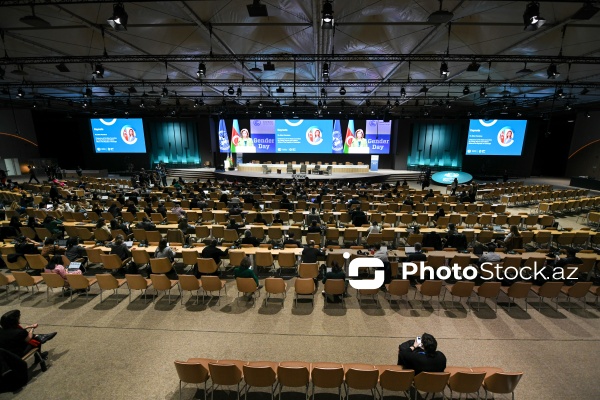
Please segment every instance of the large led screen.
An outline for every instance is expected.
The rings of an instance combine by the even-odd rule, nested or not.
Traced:
[[[263,119],[241,120],[219,120],[219,146],[222,153],[234,152],[239,153],[309,153],[332,154],[388,154],[390,150],[391,123],[380,120],[329,120],[317,119],[313,120],[293,119],[289,120],[279,119]]]
[[[521,156],[527,122],[526,120],[470,120],[466,151],[466,155],[501,156]]]
[[[146,149],[142,119],[113,119],[90,119],[93,138],[93,142],[96,153],[145,153]]]

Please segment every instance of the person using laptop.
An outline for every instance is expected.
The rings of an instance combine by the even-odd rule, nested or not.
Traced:
[[[310,240],[308,245],[303,248],[302,254],[302,258],[301,258],[303,263],[317,263],[318,257],[325,257],[325,253],[321,251],[317,246],[316,248],[314,240]]]
[[[129,249],[125,243],[123,235],[117,235],[115,239],[106,245],[111,248],[110,254],[117,254],[120,258],[123,261],[131,257],[131,253]]]
[[[243,244],[250,244],[254,247],[258,247],[260,244],[260,240],[255,237],[253,237],[251,231],[249,230],[244,231],[244,236],[241,242]]]
[[[212,240],[210,244],[203,249],[201,255],[202,258],[211,258],[214,260],[218,267],[220,267],[222,262],[221,257],[227,256],[229,248],[224,251],[217,247],[217,240]],[[194,275],[199,278],[201,274],[199,273],[197,263],[194,267]],[[220,273],[218,268],[217,271],[211,275],[219,275]]]
[[[162,238],[159,242],[154,254],[154,258],[167,258],[171,263],[173,265],[176,253],[168,246],[168,242],[166,238]],[[175,270],[172,265],[171,270],[164,274],[170,279],[173,280],[177,280],[178,276]]]
[[[66,248],[59,246],[55,245],[55,241],[53,238],[49,237],[44,240],[44,246],[43,246],[41,251],[41,255],[48,260],[49,260],[51,255],[61,255],[65,253],[66,252]]]
[[[279,224],[283,225],[283,219],[282,221],[280,213],[276,213],[272,224]]]
[[[70,237],[67,239],[65,256],[69,259],[70,262],[81,262],[80,270],[85,273],[85,266],[87,263],[88,259],[86,255],[86,251],[84,247],[79,245],[79,241],[78,237]]]
[[[337,261],[332,261],[331,268],[327,268],[327,272],[324,275],[322,281],[324,285],[328,279],[340,279],[345,280],[346,276],[345,273]],[[327,300],[338,301],[340,300],[339,295],[332,296],[328,296]],[[325,291],[321,292],[324,296],[326,295]],[[344,295],[345,297],[345,292]]]
[[[267,222],[263,216],[261,212],[257,212],[259,213],[256,213],[255,219],[253,223],[256,224],[262,224],[266,225],[267,223]]]
[[[288,236],[287,237],[284,241],[283,243],[284,247],[287,245],[296,245],[298,248],[301,247],[301,243],[295,239],[294,235],[295,236],[294,232],[289,232]]]
[[[53,273],[57,274],[62,277],[65,282],[65,286],[62,292],[68,292],[69,284],[67,280],[67,274],[81,275],[82,271],[79,268],[75,269],[71,269],[67,270],[63,264],[62,256],[58,255],[54,255],[50,260],[44,271],[46,273]]]

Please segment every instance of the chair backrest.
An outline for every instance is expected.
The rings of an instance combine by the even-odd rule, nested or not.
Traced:
[[[450,373],[444,372],[422,372],[414,377],[414,383],[415,389],[425,392],[432,393],[439,392],[443,392],[446,386],[450,376]]]
[[[251,293],[255,292],[258,288],[256,281],[252,278],[245,278],[237,277],[236,279],[236,283],[238,291],[244,293]]]
[[[119,285],[117,279],[111,274],[96,274],[95,276],[97,280],[98,286],[103,290],[117,289]]]
[[[313,365],[312,369],[311,374],[313,385],[322,388],[336,388],[341,386],[343,382],[344,378],[344,369],[342,364],[332,363],[320,363],[320,365]]]
[[[317,277],[319,272],[317,263],[301,263],[298,270],[300,278],[315,278]]]
[[[302,278],[297,278],[295,281],[295,292],[298,294],[309,295],[314,293],[315,289],[315,284],[313,279],[311,278],[304,278],[300,277]]]
[[[528,293],[532,286],[532,282],[515,282],[509,287],[508,291],[508,295],[509,297],[518,298],[526,298],[528,295]]]
[[[26,254],[25,257],[31,269],[40,270],[44,270],[45,268],[48,264],[48,260],[39,254]]]
[[[214,384],[221,385],[236,385],[241,381],[242,377],[242,372],[237,366],[233,364],[229,364],[209,363],[209,369],[212,380]]]
[[[390,283],[388,287],[388,292],[392,295],[402,296],[407,294],[409,290],[410,286],[410,280],[405,280],[395,279],[390,282]]]
[[[25,272],[19,271],[13,271],[13,275],[16,281],[18,286],[32,286],[34,285],[34,281],[32,276]]]
[[[203,289],[208,292],[215,291],[220,291],[222,288],[222,284],[220,279],[216,276],[203,275],[202,277],[201,275],[201,280]]]
[[[394,391],[407,391],[411,388],[414,375],[414,370],[403,370],[402,366],[394,365],[383,365],[378,367],[380,373],[379,378],[379,383],[383,389]]]
[[[593,282],[577,282],[572,286],[568,287],[567,292],[568,290],[568,294],[570,297],[579,298],[584,297],[592,286]]]
[[[127,274],[125,275],[127,282],[127,284],[130,290],[144,290],[148,288],[148,284],[145,278],[140,275],[136,274]]]
[[[2,273],[0,273],[0,286],[5,286],[9,284],[10,283],[7,275],[5,275]]]
[[[326,294],[335,295],[340,295],[344,293],[345,291],[345,281],[342,279],[327,279],[324,286],[324,290]]]
[[[244,380],[249,386],[256,387],[265,387],[273,385],[276,381],[276,374],[272,367],[265,365],[243,365],[243,370]]]
[[[282,386],[291,387],[302,387],[308,385],[310,377],[309,369],[310,364],[308,368],[304,366],[289,366],[281,365],[286,363],[280,363],[277,369],[277,377]]]
[[[379,371],[374,366],[370,365],[353,365],[352,367],[346,370],[345,377],[345,381],[348,386],[355,389],[360,390],[369,390],[375,388],[378,382],[379,375]]]
[[[458,281],[452,286],[451,293],[453,296],[462,297],[469,297],[471,294],[475,285],[475,283],[474,282],[466,281]]]
[[[449,386],[453,391],[461,393],[470,393],[477,392],[481,386],[486,375],[486,372],[468,372],[458,371],[451,376],[448,383]]]
[[[180,287],[183,290],[189,291],[198,290],[200,287],[200,281],[193,275],[178,275]]]
[[[167,290],[171,289],[172,285],[171,281],[166,275],[162,274],[158,274],[152,273],[150,276],[152,283],[152,284],[156,290]]]
[[[481,297],[490,298],[496,297],[499,293],[501,286],[501,282],[485,282],[479,287],[478,291],[478,295]]]
[[[257,266],[263,267],[267,267],[272,265],[273,263],[273,256],[271,252],[269,251],[261,250],[257,250],[255,254],[255,261]]]
[[[90,263],[95,263],[93,264],[102,263],[101,253],[102,254],[103,254],[101,249],[97,248],[86,248],[86,254]]]
[[[439,280],[428,280],[424,282],[423,283],[420,288],[421,294],[427,296],[439,296],[439,295],[441,291],[443,281]]]
[[[167,258],[151,258],[150,261],[151,269],[153,274],[164,274],[170,272],[172,268],[172,264],[170,260]]]
[[[275,294],[279,294],[284,293],[286,289],[286,285],[283,279],[281,278],[277,278],[271,277],[265,279],[265,291],[268,293]]]
[[[71,288],[77,290],[86,289],[90,286],[90,282],[85,276],[77,274],[67,274],[66,278]]]
[[[182,256],[183,264],[186,265],[193,265],[197,264],[198,253],[197,250],[193,249],[183,249],[182,252]]]
[[[180,382],[181,381],[187,383],[197,384],[206,382],[209,378],[209,372],[201,363],[178,361],[174,361],[175,365]]]
[[[44,281],[48,287],[53,288],[59,288],[64,286],[65,284],[65,280],[59,275],[55,273],[41,273],[41,275],[44,280]]]
[[[214,259],[210,258],[198,258],[197,261],[198,268],[200,273],[209,274],[209,273],[213,273],[217,271],[218,267]]]
[[[148,253],[145,249],[132,249],[131,252],[132,253],[133,261],[137,264],[146,264],[150,262],[150,257]],[[119,262],[120,264],[120,260],[119,258]]]
[[[540,287],[539,292],[538,291],[539,296],[544,297],[553,298],[558,296],[559,295],[564,284],[563,282],[546,282]]]
[[[12,271],[16,271],[23,270],[27,265],[27,260],[23,257],[19,256],[15,262],[9,262],[8,259],[8,254],[2,254],[2,258],[5,263],[6,264],[8,269]]]
[[[118,255],[114,254],[101,254],[102,263],[103,263],[105,269],[117,269],[121,268],[122,262],[122,261]]]
[[[489,391],[493,393],[513,393],[517,385],[522,377],[523,373],[521,372],[500,372],[491,375],[484,379],[484,387]]]

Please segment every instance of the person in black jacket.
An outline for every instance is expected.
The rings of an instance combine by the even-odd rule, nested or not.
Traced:
[[[444,372],[446,365],[446,358],[444,354],[437,350],[437,342],[433,336],[427,333],[423,333],[420,343],[416,340],[410,340],[403,343],[399,346],[398,359],[397,364],[402,366],[405,369],[413,369],[416,375],[422,372]]]
[[[422,246],[425,247],[432,247],[436,250],[442,250],[443,248],[441,237],[438,232],[429,232],[424,234],[424,236]]]
[[[241,242],[243,244],[250,244],[254,246],[254,247],[258,247],[260,245],[260,241],[255,237],[253,237],[251,232],[250,230],[246,230],[244,233],[244,237]]]
[[[318,257],[325,257],[325,253],[321,252],[319,248],[315,247],[315,243],[312,239],[307,246],[303,249],[302,254],[302,263],[317,263]]]
[[[415,251],[416,252],[407,254],[407,262],[415,263],[418,266],[421,261],[422,261],[426,263],[427,259],[427,255],[422,252],[422,247],[421,243],[418,242],[414,244],[414,247]],[[418,281],[419,277],[414,275],[408,278],[410,279],[411,285],[415,285],[417,279]]]
[[[223,251],[217,247],[217,241],[213,240],[208,246],[204,247],[201,254],[202,258],[211,258],[215,260],[218,267],[221,263],[221,257],[227,256],[228,250]],[[200,278],[197,268],[197,263],[194,269],[194,275]],[[218,268],[215,274],[218,275],[219,273]]]

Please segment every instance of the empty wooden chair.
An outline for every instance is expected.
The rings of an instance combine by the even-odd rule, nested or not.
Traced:
[[[421,392],[430,393],[434,393],[443,392],[448,382],[450,377],[450,373],[444,372],[422,372],[415,376],[413,381],[415,390]]]
[[[55,273],[41,273],[41,277],[42,277],[47,288],[46,292],[47,296],[47,301],[49,301],[49,292],[56,288],[65,289],[65,280],[59,275]]]
[[[521,298],[526,299],[530,290],[532,286],[532,282],[514,282],[511,286],[507,287],[503,286],[501,287],[501,291],[505,293],[509,298],[508,311],[510,311],[511,302],[517,298]],[[525,309],[527,312],[527,301],[525,301]]]
[[[274,400],[274,396],[277,385],[277,376],[276,372],[278,367],[278,363],[266,361],[251,361],[244,365],[243,366],[243,372],[244,380],[247,386],[245,393],[245,398],[246,400],[251,387],[268,387],[271,391],[271,400]]]
[[[13,275],[6,275],[2,273],[0,273],[0,286],[4,287],[6,292],[6,296],[8,299],[9,293],[9,287],[15,283],[15,279]]]
[[[282,307],[284,306],[286,295],[287,285],[282,278],[269,277],[265,279],[265,291],[266,295],[264,301],[265,306],[267,305],[271,295],[279,294],[283,294],[282,303]]]
[[[208,365],[213,384],[213,389],[211,392],[211,400],[213,400],[215,390],[220,386],[237,386],[237,398],[240,400],[240,390],[244,387],[240,387],[243,377],[243,373],[241,367],[233,363],[229,364],[218,362],[214,363],[209,363]]]
[[[177,280],[170,280],[166,275],[162,274],[158,274],[152,273],[150,277],[154,288],[157,292],[164,291],[168,293],[168,300],[171,305],[171,293],[170,295],[171,290],[174,286],[178,285],[179,281]],[[154,295],[153,297],[153,303],[154,301]]]
[[[300,277],[295,280],[294,290],[295,288],[294,306],[298,306],[297,305],[298,296],[303,295],[307,295],[311,296],[311,300],[314,306],[314,300],[315,284],[313,279],[309,277],[305,278]]]
[[[127,282],[129,293],[129,301],[131,304],[131,294],[132,290],[140,290],[144,296],[144,301],[146,304],[146,293],[148,288],[152,285],[152,281],[137,274],[126,274],[125,277]]]
[[[344,381],[344,369],[341,363],[320,362],[318,363],[313,363],[311,373],[312,387],[313,399],[315,394],[315,388],[333,389],[337,387],[339,398],[341,400],[341,388]]]
[[[450,293],[452,298],[452,302],[454,302],[454,297],[459,297],[459,299],[465,297],[467,298],[467,304],[468,304],[475,285],[475,282],[465,281],[459,281],[454,284],[446,285],[446,292]]]
[[[348,400],[350,389],[363,390],[370,390],[374,400],[376,400],[376,396],[375,394],[376,388],[379,378],[379,371],[375,366],[367,364],[344,364],[345,376],[346,400]]]
[[[213,258],[198,258],[197,260],[198,270],[200,274],[212,274],[216,273],[218,269],[218,266]]]
[[[10,262],[8,258],[8,254],[2,254],[2,258],[8,269],[12,271],[24,271],[27,266],[27,260],[22,256],[18,256],[15,261],[11,262]]]
[[[424,296],[428,296],[432,297],[437,296],[438,298],[438,310],[439,308],[440,297],[443,281],[439,280],[427,280],[421,284],[417,284],[415,293],[414,298],[416,298],[416,294],[420,292],[422,304],[424,301]]]
[[[212,292],[218,292],[219,299],[218,300],[218,304],[220,304],[221,291],[225,288],[225,294],[227,294],[226,281],[220,279],[216,276],[204,275],[200,277],[201,279],[203,291],[203,302],[204,300],[204,294],[207,293],[213,298]]]
[[[560,288],[561,292],[567,296],[568,306],[569,304],[568,310],[570,310],[571,304],[571,298],[578,298],[583,299],[583,306],[585,310],[586,304],[585,297],[592,286],[592,282],[578,282],[571,286],[564,286]]]
[[[197,278],[193,275],[179,275],[179,282],[181,294],[181,304],[183,304],[183,291],[190,291],[193,297],[193,291],[196,291],[196,302],[193,304],[198,304],[199,296],[200,289],[202,288],[202,284],[201,280]]]
[[[284,362],[280,362],[277,369],[277,377],[279,385],[279,399],[281,400],[281,394],[284,387],[305,387],[305,397],[308,398],[308,390],[310,379],[310,373],[311,365],[310,363],[295,361],[286,361]]]
[[[363,305],[362,304],[362,300],[364,296],[371,296],[372,299],[374,303],[378,306],[379,306],[379,304],[377,296],[379,293],[380,288],[376,288],[372,289],[357,289],[357,297],[359,302],[359,306]]]
[[[21,294],[20,287],[24,287],[28,290],[29,287],[32,287],[32,295],[33,293],[33,287],[37,288],[39,293],[39,289],[38,284],[44,279],[40,276],[32,276],[25,272],[21,271],[13,271],[13,276],[15,279],[16,284],[19,295],[19,299]]]
[[[299,266],[298,270],[298,274],[300,278],[315,278],[318,276],[319,272],[319,268],[317,263],[301,263]]]
[[[85,291],[86,299],[90,298],[89,297],[89,293],[91,286],[97,282],[97,278],[89,278],[82,275],[76,274],[67,274],[67,280],[71,289],[70,294],[70,300],[72,301],[73,297],[73,293],[78,290],[82,290]]]
[[[195,362],[191,359],[186,362],[182,361],[176,361],[174,362],[179,379],[179,399],[181,400],[181,394],[183,386],[182,383],[200,384],[204,383],[204,400],[206,400],[207,394],[207,386],[206,384],[210,377],[207,365],[204,365],[200,362]],[[211,360],[209,361],[213,362],[216,360]]]
[[[539,300],[538,306],[539,304],[538,310],[541,311],[541,306],[543,302],[543,298],[555,299],[556,305],[556,310],[558,310],[558,298],[561,292],[561,288],[565,285],[561,282],[547,282],[540,286],[532,285],[531,290],[538,296]]]
[[[118,255],[114,254],[101,254],[101,258],[104,269],[109,270],[115,272],[125,266],[129,259],[123,261]]]
[[[381,389],[381,398],[384,399],[384,390],[403,392],[409,399],[409,392],[412,386],[412,382],[414,377],[414,370],[410,369],[404,370],[402,366],[396,365],[378,365],[376,366],[379,371],[379,382]]]
[[[46,267],[48,264],[48,260],[39,254],[26,254],[25,257],[29,266],[29,268],[34,269],[32,270],[44,271]]]
[[[113,290],[113,294],[118,295],[118,289],[126,283],[126,279],[116,279],[113,275],[109,274],[96,274],[95,276],[97,280],[98,285],[100,289],[100,302],[103,302],[102,296],[104,290]],[[119,302],[118,296],[115,296],[116,302]]]
[[[514,400],[514,392],[519,382],[523,375],[523,372],[497,372],[485,378],[482,386],[486,393],[486,400],[488,397],[488,392],[492,393],[505,394],[512,394],[512,399]]]
[[[490,298],[496,298],[495,310],[497,313],[497,301],[501,288],[501,282],[485,282],[480,286],[474,286],[473,290],[477,296],[478,300],[477,311],[480,310],[479,306],[481,297],[483,297],[485,303],[485,299]]]
[[[171,261],[167,258],[151,258],[150,263],[152,274],[164,274],[168,273],[173,269],[173,265]]]
[[[406,280],[394,279],[390,283],[385,285],[386,289],[386,296],[390,296],[389,297],[388,301],[392,301],[392,296],[397,296],[400,298],[407,295],[410,287],[410,281]]]
[[[464,393],[465,393],[467,397],[469,393],[478,393],[481,386],[486,375],[486,373],[484,372],[456,371],[458,372],[451,374],[448,383],[448,387],[451,393],[450,399],[454,398],[453,397],[453,392],[458,392],[459,396]]]

